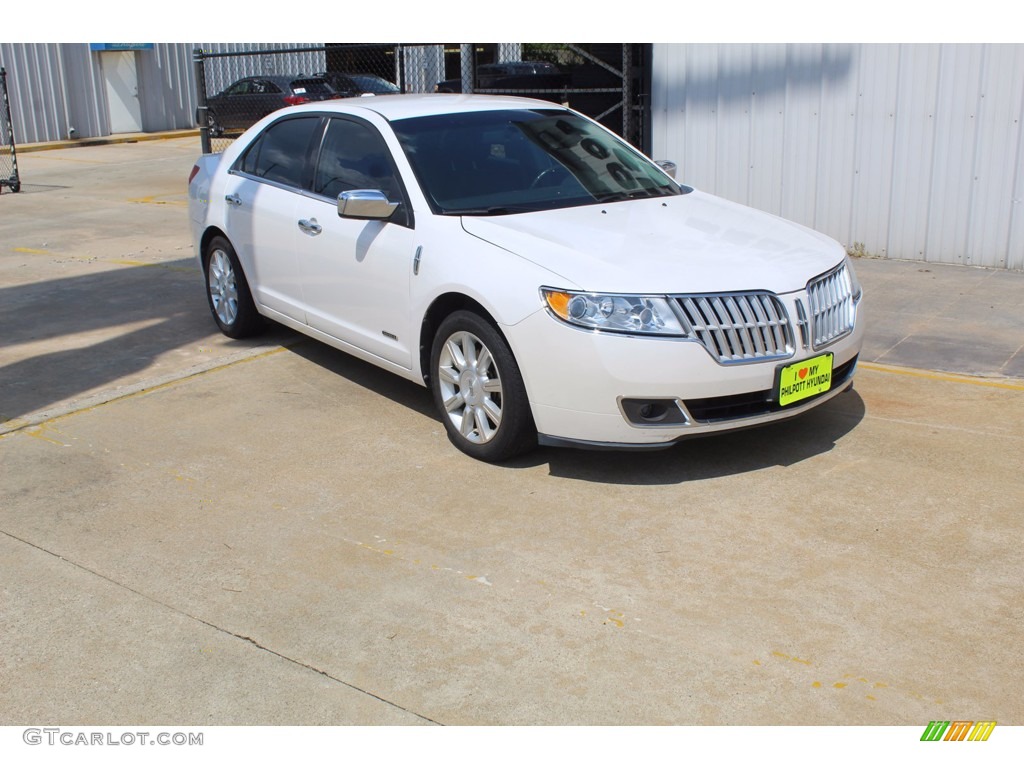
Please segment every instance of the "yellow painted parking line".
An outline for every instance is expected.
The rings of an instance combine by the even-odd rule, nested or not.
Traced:
[[[41,430],[70,417],[92,412],[103,407],[174,387],[213,373],[217,373],[239,365],[259,360],[287,351],[302,343],[302,339],[298,343],[269,349],[255,354],[248,355],[187,374],[177,378],[173,378],[121,394],[112,396],[108,399],[89,405],[74,407],[38,421],[33,421],[29,418],[18,418],[5,422],[0,422],[0,427],[3,431],[0,435],[0,439],[19,434],[24,434],[31,430]],[[40,436],[33,433],[33,437]]]
[[[33,160],[49,160],[58,161],[62,163],[74,163],[86,165],[100,165],[105,163],[103,161],[86,159],[79,157],[72,157],[66,154],[55,154],[49,157],[44,153],[33,157]],[[17,150],[19,154],[30,151],[18,145]],[[62,146],[51,147],[57,150],[67,148]]]
[[[166,205],[178,205],[183,206],[187,205],[187,200],[177,200],[159,199],[161,198],[184,195],[184,193],[176,192],[174,193],[167,193],[155,195],[151,195],[140,198],[133,198],[128,200],[128,202],[145,204]]]
[[[124,259],[103,259],[102,262],[125,266],[134,267],[160,268],[170,271],[186,272],[191,273],[197,270],[193,267],[185,267],[173,265],[163,262],[146,262]]]
[[[52,251],[22,247],[13,247],[11,251],[32,255],[58,255],[65,261],[70,260],[85,263],[103,263],[134,267],[151,267],[160,268],[172,271],[189,272],[196,271],[191,267],[185,267],[171,264],[167,262],[150,262],[128,259],[107,258],[91,256],[70,255]]]
[[[1005,381],[965,375],[948,374],[934,371],[903,368],[873,363],[858,363],[858,369],[870,370],[878,372],[909,376],[934,380],[1018,391],[1024,391],[1024,382],[1017,380],[1009,380]]]

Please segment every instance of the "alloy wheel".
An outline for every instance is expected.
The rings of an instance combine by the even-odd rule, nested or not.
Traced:
[[[211,253],[208,266],[209,290],[211,302],[218,319],[226,326],[231,326],[235,321],[238,315],[238,293],[236,276],[229,255],[223,250],[218,248]]]
[[[502,382],[491,352],[478,337],[466,331],[460,331],[451,335],[445,342],[438,360],[438,374],[441,396],[447,417],[462,436],[472,443],[485,444],[497,434],[502,418]]]

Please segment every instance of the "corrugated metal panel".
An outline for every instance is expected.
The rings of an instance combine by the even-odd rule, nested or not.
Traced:
[[[780,210],[783,204],[785,164],[786,154],[777,150],[784,140],[786,131],[785,90],[786,47],[781,45],[768,45],[755,48],[753,52],[753,76],[751,82],[751,102],[750,171],[769,181],[760,185],[751,185],[749,198],[753,206],[768,210]]]
[[[777,63],[773,72],[773,88],[771,93],[773,108],[781,111],[783,120],[782,132],[774,146],[766,148],[766,152],[778,152],[782,157],[782,170],[780,208],[764,208],[801,222],[814,221],[818,193],[821,120],[820,94],[821,90],[822,54],[821,46],[786,47],[784,64]]]
[[[899,223],[891,226],[885,247],[879,249],[879,253],[899,258],[924,259],[927,246],[927,234],[932,202],[932,179],[934,175],[935,132],[939,82],[939,45],[901,47],[900,67],[895,79],[898,91],[897,126],[894,137],[891,210],[899,212]]]
[[[971,205],[971,226],[968,232],[965,256],[970,264],[974,254],[996,253],[1000,255],[999,261],[991,266],[1005,266],[1015,255],[1020,269],[1021,245],[1020,239],[1014,252],[1010,240],[1011,223],[1015,209],[1020,203],[1005,205],[1016,197],[1014,191],[1020,174],[1021,112],[1024,101],[1024,88],[1021,83],[1024,66],[1024,46],[994,45],[986,47],[982,65],[977,116],[977,143]]]
[[[21,143],[44,140],[36,137],[61,138],[65,130],[66,114],[63,107],[64,99],[59,77],[55,78],[54,73],[60,71],[59,58],[60,47],[37,44],[22,44],[0,43],[0,64],[7,69],[13,131],[16,142]],[[58,87],[52,91],[55,81]]]
[[[652,129],[654,155],[679,162],[679,178],[703,189],[789,218],[825,232],[847,245],[879,256],[1024,269],[1024,176],[1021,166],[1024,156],[1024,46],[968,44],[870,45],[656,45],[653,58]]]
[[[96,54],[90,51],[87,45],[75,44],[61,44],[59,48],[59,70],[53,72],[54,81],[49,85],[56,92],[63,90],[67,111],[66,123],[62,126],[64,133],[56,138],[68,138],[71,127],[75,129],[75,135],[80,138],[106,135],[110,134],[110,119],[100,62]]]
[[[853,174],[847,227],[844,233],[844,242],[869,242],[878,244],[880,255],[887,255],[889,233],[892,222],[892,190],[894,174],[894,152],[899,101],[898,80],[893,74],[899,71],[900,50],[898,46],[873,46],[870,55],[861,57],[856,86],[856,95],[852,101],[854,114]]]
[[[178,44],[155,44],[151,51],[141,52],[138,56],[139,91],[144,131],[153,131],[193,128],[196,102],[194,69],[192,59],[193,46]]]
[[[936,111],[935,137],[931,186],[932,206],[929,212],[926,258],[949,263],[964,263],[972,195],[974,186],[973,174],[977,140],[977,126],[978,86],[981,72],[982,50],[981,46],[945,46],[940,50],[939,67],[939,84]]]

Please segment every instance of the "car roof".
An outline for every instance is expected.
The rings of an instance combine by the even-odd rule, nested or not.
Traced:
[[[296,81],[323,81],[324,77],[317,75],[309,75],[301,74],[290,75],[286,74],[254,75],[243,78],[237,82],[241,82],[247,80],[264,80],[272,82],[279,85],[288,85]]]
[[[376,95],[353,99],[311,103],[289,108],[290,111],[336,112],[340,114],[355,114],[374,112],[390,121],[416,117],[463,112],[486,111],[514,109],[566,109],[557,103],[519,97],[486,95],[429,93],[419,94]]]
[[[532,72],[536,70],[556,70],[555,66],[549,62],[535,61],[519,61],[515,62],[507,62],[482,65],[477,69],[481,71],[487,70],[515,72],[520,71]]]

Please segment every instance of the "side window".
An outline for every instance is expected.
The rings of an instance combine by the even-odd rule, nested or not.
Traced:
[[[307,160],[313,135],[319,124],[318,116],[282,120],[269,126],[247,150],[235,167],[247,174],[296,187],[305,187]]]
[[[374,129],[361,123],[337,118],[330,120],[321,150],[314,177],[313,192],[334,199],[342,192],[357,189],[371,189],[383,191],[391,201],[400,201],[402,196],[390,152],[381,136]]]

